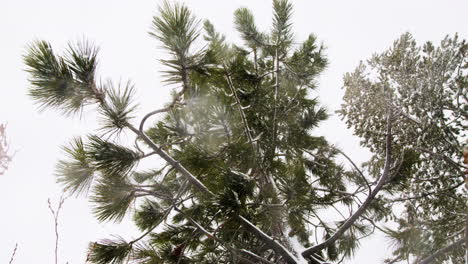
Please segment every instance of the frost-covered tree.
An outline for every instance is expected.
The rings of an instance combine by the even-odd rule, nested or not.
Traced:
[[[376,177],[380,174],[386,156],[390,154],[395,160],[388,169],[395,171],[388,181],[384,194],[378,198],[387,204],[395,207],[399,213],[393,216],[398,225],[397,230],[386,230],[395,242],[394,263],[412,258],[417,263],[465,263],[462,258],[465,253],[463,245],[468,233],[468,215],[467,200],[468,180],[465,188],[464,179],[467,175],[467,167],[463,163],[463,150],[468,142],[468,99],[468,45],[465,40],[460,40],[457,35],[443,39],[438,47],[429,42],[419,47],[410,34],[406,33],[397,40],[389,50],[375,55],[368,61],[359,65],[355,71],[345,75],[344,82],[345,94],[341,112],[347,123],[362,140],[362,145],[368,147],[374,154],[372,160],[366,164],[369,173]],[[391,150],[386,149],[386,140],[392,143]]]
[[[333,261],[352,256],[359,246],[359,241],[373,232],[375,223],[391,215],[391,208],[376,196],[401,171],[393,166],[398,159],[393,158],[391,123],[387,124],[385,140],[378,146],[384,149],[383,169],[375,165],[372,172],[381,176],[375,182],[352,162],[353,170],[347,171],[334,161],[336,155],[350,159],[345,153],[329,145],[323,137],[314,136],[313,129],[327,117],[326,111],[320,107],[313,93],[318,77],[328,63],[323,49],[313,34],[298,45],[294,38],[291,21],[292,6],[287,0],[273,0],[273,21],[270,31],[264,32],[255,25],[253,13],[242,7],[235,12],[235,25],[244,43],[240,45],[229,44],[208,20],[202,24],[185,6],[166,2],[161,6],[153,20],[151,33],[168,53],[160,62],[166,66],[166,81],[174,90],[172,100],[165,107],[146,114],[137,122],[138,113],[133,98],[134,86],[130,83],[115,85],[111,82],[97,82],[97,49],[87,42],[71,44],[63,55],[58,55],[46,41],[33,42],[24,58],[30,77],[30,96],[43,107],[56,109],[67,115],[78,114],[86,105],[95,105],[100,116],[102,129],[92,135],[76,138],[64,149],[67,157],[59,162],[57,168],[58,179],[68,193],[87,195],[94,205],[94,212],[98,220],[119,222],[126,215],[131,214],[142,234],[134,239],[115,237],[90,244],[88,260],[93,263],[320,263],[325,259]],[[144,168],[138,163],[144,159],[154,159],[154,167]],[[134,145],[120,139],[131,137],[136,139]]]
[[[9,163],[11,162],[11,158],[12,158],[9,152],[9,148],[7,140],[6,131],[6,124],[0,124],[0,175],[4,174],[8,168]]]

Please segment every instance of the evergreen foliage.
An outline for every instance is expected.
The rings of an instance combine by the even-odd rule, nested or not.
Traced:
[[[373,232],[378,222],[394,217],[389,199],[377,195],[381,190],[399,192],[411,184],[403,179],[415,174],[415,167],[422,162],[420,153],[395,143],[391,134],[404,128],[398,125],[391,126],[392,115],[385,109],[375,108],[373,131],[382,137],[366,145],[376,152],[366,174],[352,162],[353,170],[348,172],[335,158],[340,154],[350,160],[343,152],[328,144],[324,137],[314,136],[313,129],[329,116],[313,94],[319,76],[328,64],[324,48],[313,34],[300,44],[295,43],[291,19],[293,6],[286,0],[273,0],[273,20],[270,32],[263,32],[255,24],[253,14],[244,7],[234,12],[235,27],[244,41],[243,45],[229,44],[208,20],[202,24],[185,5],[163,2],[153,20],[150,35],[157,39],[168,54],[161,62],[166,66],[165,81],[175,87],[172,100],[163,108],[147,113],[137,126],[133,123],[137,108],[133,102],[134,88],[130,83],[115,86],[111,83],[96,84],[97,49],[87,42],[70,45],[64,56],[56,55],[48,42],[39,41],[32,44],[24,58],[30,77],[30,95],[42,107],[56,108],[65,114],[77,113],[86,105],[95,103],[101,117],[102,133],[72,140],[70,147],[64,148],[68,158],[58,162],[57,170],[58,179],[69,193],[86,194],[93,203],[96,218],[101,221],[119,221],[129,214],[143,233],[132,241],[118,237],[89,244],[89,259],[90,263],[310,263],[317,264],[326,259],[341,260],[354,254],[359,246],[359,241]],[[354,118],[353,111],[363,105],[359,95],[356,99],[347,94],[348,105],[341,111],[344,116]],[[117,142],[120,133],[130,133],[136,137],[135,147],[126,147]],[[141,168],[139,160],[160,157],[165,164],[152,168]],[[339,221],[331,221],[325,217],[333,209],[344,217]],[[379,89],[363,95],[367,98],[381,98]],[[349,122],[350,126],[357,125],[361,118]],[[351,216],[343,215],[344,209],[349,209]],[[373,183],[368,174],[378,179]],[[146,127],[158,113],[159,117]],[[464,78],[455,80],[466,83]]]
[[[395,260],[414,258],[422,263],[423,257],[431,255],[439,249],[456,243],[465,236],[467,213],[466,193],[468,186],[465,187],[466,168],[463,164],[463,148],[468,142],[467,126],[468,94],[467,78],[468,58],[468,46],[465,40],[460,40],[457,35],[444,38],[438,47],[429,42],[419,47],[411,34],[406,33],[396,40],[391,48],[379,54],[375,54],[367,63],[361,63],[354,72],[346,74],[344,78],[345,95],[343,104],[340,112],[348,124],[362,140],[362,144],[370,149],[375,154],[366,166],[371,175],[378,175],[383,163],[384,142],[385,134],[383,129],[389,121],[393,124],[392,139],[394,162],[393,175],[385,189],[390,196],[385,195],[388,203],[402,204],[403,214],[393,215],[399,226],[397,230],[386,230],[395,242]],[[448,253],[437,257],[437,263],[450,260],[454,263],[463,263],[465,252],[461,246]],[[392,113],[391,122],[385,118],[388,112]]]
[[[74,138],[71,143],[69,147],[63,147],[64,152],[68,155],[68,160],[60,160],[57,165],[57,169],[56,172],[58,177],[57,181],[63,185],[65,191],[80,194],[88,191],[91,185],[95,169],[92,165],[86,153],[83,142],[81,138]]]

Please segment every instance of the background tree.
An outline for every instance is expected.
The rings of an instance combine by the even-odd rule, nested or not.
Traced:
[[[419,47],[410,34],[406,33],[396,40],[390,49],[374,56],[366,62],[359,65],[354,72],[346,74],[344,78],[345,95],[340,113],[347,123],[362,140],[362,145],[369,148],[373,153],[371,161],[366,164],[367,171],[374,176],[379,175],[385,158],[385,138],[390,135],[392,147],[391,154],[396,159],[391,168],[396,172],[389,180],[384,193],[378,198],[390,206],[399,205],[393,217],[398,224],[398,229],[386,232],[395,240],[395,247],[393,263],[411,258],[419,263],[442,262],[450,260],[454,263],[463,263],[464,250],[462,246],[468,230],[467,189],[463,185],[467,167],[463,163],[463,147],[467,145],[468,82],[467,75],[468,61],[467,56],[468,46],[465,40],[460,40],[457,35],[443,39],[438,47],[429,42]],[[392,126],[391,133],[384,131],[390,125]]]

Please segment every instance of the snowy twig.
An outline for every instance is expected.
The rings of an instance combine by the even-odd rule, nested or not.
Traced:
[[[11,156],[8,154],[9,150],[7,141],[6,136],[6,124],[0,124],[0,175],[3,175],[8,168],[8,164],[9,164],[11,160]]]

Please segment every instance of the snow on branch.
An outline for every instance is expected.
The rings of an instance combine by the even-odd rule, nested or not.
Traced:
[[[9,147],[7,142],[6,133],[6,124],[0,124],[0,175],[3,175],[6,171],[11,160],[11,157],[9,153]]]

